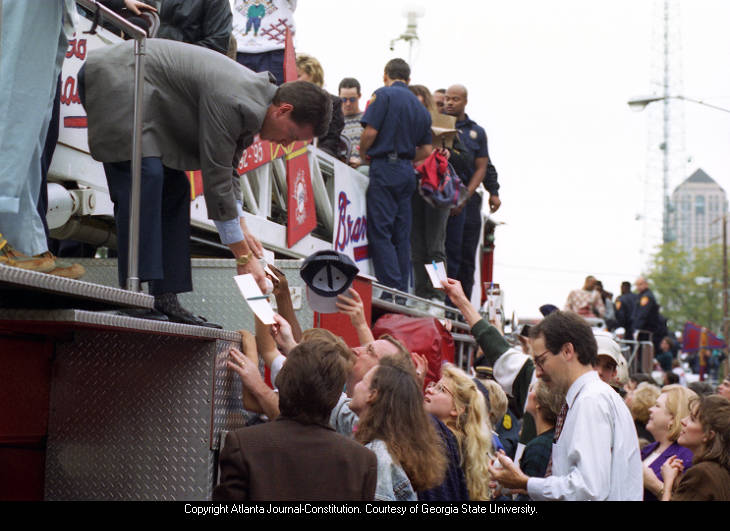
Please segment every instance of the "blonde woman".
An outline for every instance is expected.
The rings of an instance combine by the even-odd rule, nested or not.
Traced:
[[[644,501],[656,501],[661,495],[663,488],[662,466],[670,457],[675,456],[681,460],[684,468],[689,468],[692,464],[693,454],[691,450],[682,445],[678,440],[682,427],[681,421],[690,414],[690,399],[696,399],[697,395],[692,391],[685,387],[676,384],[663,387],[653,406],[649,410],[650,414],[646,427],[656,441],[648,445],[641,450],[641,457],[643,462],[644,496]]]
[[[427,387],[424,401],[426,411],[432,414],[444,423],[454,434],[458,443],[462,468],[465,475],[470,500],[490,500],[488,465],[492,451],[491,430],[484,397],[472,379],[463,371],[450,364],[442,366],[442,377],[438,382]]]

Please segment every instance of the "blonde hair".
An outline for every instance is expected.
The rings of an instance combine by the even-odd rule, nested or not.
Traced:
[[[318,60],[312,56],[305,54],[297,54],[296,59],[296,68],[304,72],[310,77],[310,81],[321,88],[324,83],[324,75],[322,66]]]
[[[629,408],[633,418],[646,425],[650,415],[649,409],[656,403],[657,397],[662,393],[659,387],[648,382],[641,382],[632,393],[631,400],[631,404]]]
[[[442,375],[449,383],[449,389],[453,394],[455,407],[459,414],[456,419],[447,421],[447,425],[455,435],[459,446],[461,458],[461,464],[464,471],[470,499],[476,501],[490,499],[488,464],[492,453],[492,432],[484,397],[477,387],[474,381],[463,371],[450,364],[445,364],[442,368]]]
[[[536,405],[540,408],[539,414],[543,420],[553,426],[555,425],[560,412],[565,401],[565,395],[549,387],[541,380],[537,380],[535,390]]]
[[[508,408],[508,399],[506,394],[501,387],[495,380],[489,379],[480,379],[480,381],[488,391],[489,395],[488,413],[491,426],[496,426],[500,424],[506,413]]]
[[[682,428],[681,424],[681,420],[685,417],[690,415],[690,399],[697,399],[697,394],[693,391],[685,387],[678,384],[664,386],[661,390],[661,394],[667,394],[666,408],[673,417],[672,421],[668,429],[668,437],[672,442],[676,441]]]

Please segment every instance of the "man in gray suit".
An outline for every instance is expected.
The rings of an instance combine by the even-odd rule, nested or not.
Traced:
[[[149,281],[149,292],[155,296],[155,308],[170,320],[188,324],[209,325],[180,306],[176,294],[192,290],[189,245],[189,184],[183,170],[201,169],[208,216],[216,223],[222,242],[228,246],[236,259],[239,274],[252,273],[261,287],[266,278],[257,258],[262,256],[261,243],[248,231],[243,215],[239,181],[234,172],[244,148],[251,144],[256,133],[263,139],[286,145],[297,140],[306,140],[324,133],[330,121],[331,103],[327,93],[310,83],[293,81],[277,88],[266,73],[256,74],[221,54],[200,47],[162,39],[148,39],[146,43],[142,147],[142,187],[139,258],[140,281]],[[88,137],[91,156],[104,164],[110,195],[114,205],[119,245],[119,283],[126,284],[133,117],[134,71],[133,41],[127,42],[91,51],[79,76],[80,96],[88,113]],[[166,318],[157,313],[146,317]]]

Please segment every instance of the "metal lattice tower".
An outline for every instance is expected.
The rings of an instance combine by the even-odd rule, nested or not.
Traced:
[[[670,97],[683,93],[681,27],[680,5],[678,0],[655,0],[653,15],[652,55],[650,80],[652,93],[664,100],[648,107],[647,164],[644,186],[644,196],[642,242],[642,261],[646,262],[658,244],[675,240],[674,230],[670,222],[673,207],[670,200],[671,189],[686,176],[686,163],[684,125],[684,101]]]

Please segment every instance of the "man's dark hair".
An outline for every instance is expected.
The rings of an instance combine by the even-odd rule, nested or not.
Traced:
[[[434,91],[435,93],[446,94],[446,89],[444,88],[439,88]]]
[[[671,371],[670,372],[666,372],[664,373],[665,377],[665,385],[668,385],[679,384],[680,380],[678,375]]]
[[[293,81],[282,84],[277,90],[272,101],[275,106],[284,103],[290,103],[293,107],[291,118],[297,125],[311,125],[314,130],[314,137],[322,136],[328,130],[332,114],[332,100],[327,92],[312,83],[304,81]]]
[[[696,381],[688,384],[687,387],[693,391],[699,396],[708,396],[714,394],[714,389],[712,385],[708,382],[704,381]]]
[[[409,82],[411,70],[409,66],[403,59],[395,58],[388,62],[385,67],[385,73],[391,80],[400,80],[405,82]]]
[[[279,408],[282,415],[305,424],[318,424],[327,425],[331,411],[337,403],[344,387],[347,375],[347,368],[341,345],[330,341],[317,339],[304,341],[292,350],[277,377],[276,384],[279,390]]]
[[[341,89],[346,88],[355,88],[359,97],[361,94],[361,86],[358,80],[350,77],[347,77],[342,79],[339,85],[338,90],[338,94]]]
[[[595,366],[597,359],[597,344],[591,328],[585,320],[577,314],[569,311],[555,311],[547,316],[539,323],[531,329],[530,336],[533,340],[543,335],[546,348],[554,355],[558,354],[562,347],[567,343],[571,343],[581,364]]]
[[[631,283],[627,281],[623,281],[621,284],[621,293],[623,294],[632,292],[631,291]]]
[[[637,385],[643,382],[650,383],[656,385],[656,383],[653,379],[649,374],[638,372],[640,373],[634,373],[630,375],[629,380],[636,382]]]

